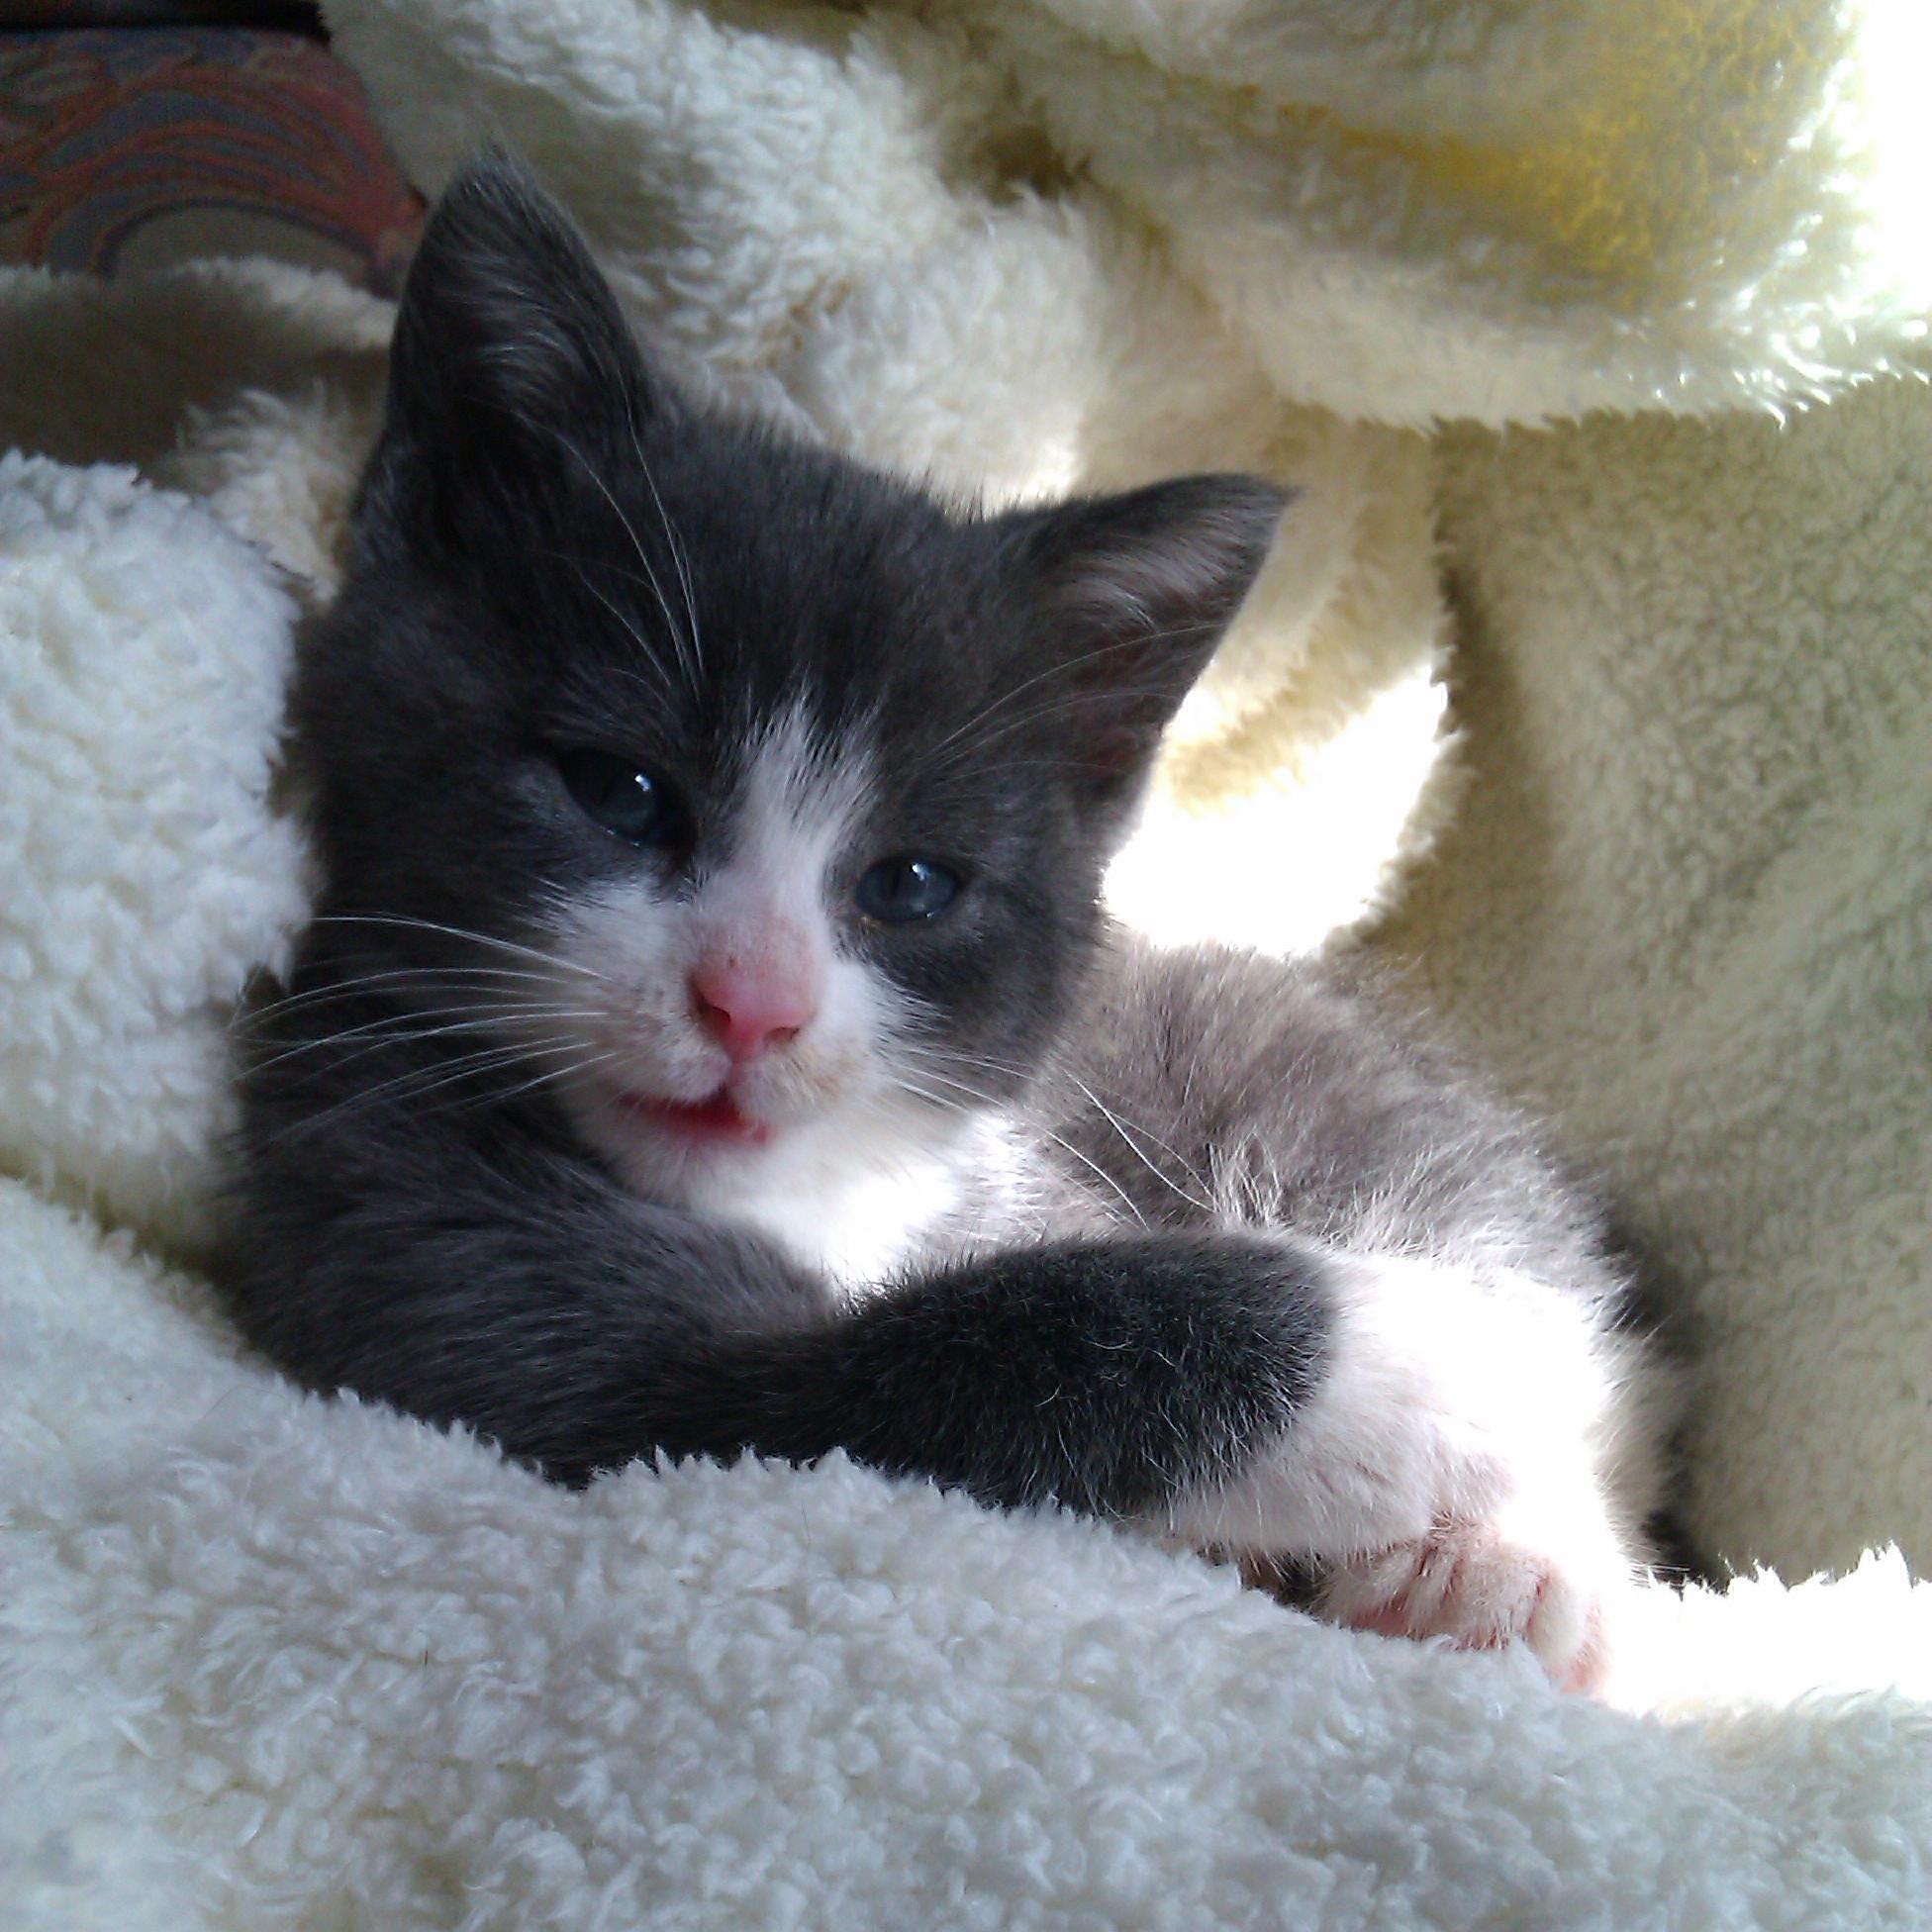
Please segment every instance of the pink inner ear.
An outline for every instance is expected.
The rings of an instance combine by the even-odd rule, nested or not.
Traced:
[[[1096,730],[1082,747],[1083,762],[1096,771],[1111,775],[1131,771],[1139,767],[1146,757],[1148,737],[1152,735],[1151,727],[1147,733],[1136,732],[1130,725],[1118,724]]]

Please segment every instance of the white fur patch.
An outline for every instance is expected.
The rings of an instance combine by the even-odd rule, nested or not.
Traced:
[[[1332,1345],[1321,1381],[1284,1436],[1236,1478],[1183,1500],[1166,1527],[1195,1545],[1332,1563],[1325,1606],[1341,1619],[1409,1636],[1440,1634],[1479,1648],[1526,1637],[1559,1682],[1593,1684],[1603,1667],[1602,1602],[1631,1579],[1636,1548],[1612,1498],[1623,1489],[1614,1463],[1622,1443],[1636,1440],[1622,1347],[1601,1333],[1592,1308],[1538,1281],[1401,1257],[1343,1256],[1331,1264]]]
[[[1392,1256],[1336,1258],[1330,1280],[1332,1346],[1321,1380],[1280,1444],[1227,1485],[1191,1499],[1176,1527],[1195,1540],[1297,1555],[1341,1557],[1378,1549],[1425,1532],[1439,1516],[1485,1517],[1559,1457],[1587,1477],[1591,1420],[1609,1401],[1588,1312],[1540,1284],[1521,1284],[1519,1291],[1448,1265]]]
[[[754,1223],[800,1259],[819,1268],[846,1294],[858,1294],[879,1283],[906,1259],[923,1227],[951,1212],[957,1197],[960,1160],[948,1151],[908,1150],[890,1115],[882,1115],[854,1135],[813,1134],[810,1147],[783,1171],[771,1171],[757,1192],[748,1192],[734,1204],[737,1215]]]
[[[814,741],[802,714],[785,715],[753,745],[733,811],[730,850],[688,900],[661,897],[640,882],[565,908],[557,923],[556,1005],[579,1014],[566,1038],[549,1043],[565,1104],[580,1129],[639,1193],[710,1215],[754,1223],[804,1260],[854,1286],[892,1267],[921,1225],[952,1205],[945,1149],[959,1136],[956,1124],[912,1102],[891,1076],[891,1042],[908,1018],[897,992],[863,961],[841,951],[826,880],[851,837],[869,797],[870,758],[848,738],[831,754]],[[736,1065],[695,1012],[690,978],[703,961],[763,962],[809,986],[815,1010],[793,1036]],[[620,1095],[698,1105],[723,1091],[772,1132],[762,1144],[695,1137],[640,1117]]]

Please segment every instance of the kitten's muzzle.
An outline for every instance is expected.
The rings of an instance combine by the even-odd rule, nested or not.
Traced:
[[[788,1043],[817,1014],[817,996],[805,977],[770,964],[746,964],[727,958],[701,962],[689,976],[693,1014],[702,1028],[723,1046],[735,1066],[745,1065],[771,1048]]]

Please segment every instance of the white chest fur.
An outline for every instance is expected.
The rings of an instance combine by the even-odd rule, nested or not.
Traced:
[[[1012,1132],[1003,1121],[977,1121],[963,1138],[939,1148],[897,1147],[866,1160],[852,1147],[826,1152],[766,1176],[765,1184],[716,1206],[717,1212],[754,1224],[804,1264],[823,1271],[848,1299],[874,1291],[915,1257],[1013,1238],[1018,1163]]]

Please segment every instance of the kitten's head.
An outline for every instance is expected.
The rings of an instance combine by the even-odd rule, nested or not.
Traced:
[[[497,157],[467,172],[434,211],[402,300],[385,431],[361,489],[344,591],[303,647],[294,716],[318,784],[329,915],[313,941],[392,972],[427,1019],[523,1053],[576,1130],[633,1185],[670,1200],[714,1201],[785,1163],[942,1140],[959,1116],[1017,1090],[1061,1026],[1097,941],[1101,877],[1145,779],[1159,734],[1246,593],[1279,519],[1280,493],[1247,477],[1201,477],[1037,512],[963,516],[857,464],[689,406],[648,366],[577,234],[521,169]]]

